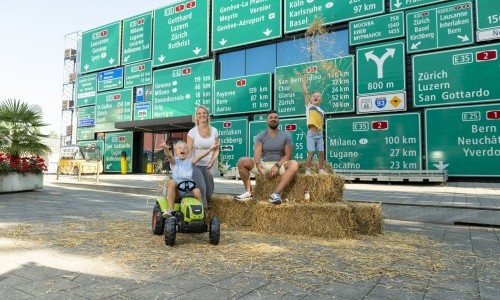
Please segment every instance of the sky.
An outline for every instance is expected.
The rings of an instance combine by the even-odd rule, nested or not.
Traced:
[[[0,101],[7,99],[19,99],[27,103],[40,105],[43,111],[44,121],[51,125],[43,129],[44,133],[54,131],[60,134],[62,110],[65,36],[78,31],[85,31],[140,14],[164,6],[180,1],[178,0],[49,0],[44,1],[36,0],[17,0],[13,1],[1,0],[0,5]]]

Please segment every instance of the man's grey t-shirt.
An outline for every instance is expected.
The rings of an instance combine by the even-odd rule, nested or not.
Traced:
[[[262,155],[261,159],[264,161],[279,161],[285,154],[285,145],[293,145],[291,137],[288,133],[281,130],[277,130],[276,136],[272,138],[269,136],[268,129],[259,133],[255,139],[255,143],[262,143]]]

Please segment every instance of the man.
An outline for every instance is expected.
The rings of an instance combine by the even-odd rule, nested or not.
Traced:
[[[244,157],[239,159],[237,164],[239,173],[245,187],[246,192],[234,198],[239,201],[252,200],[250,173],[267,175],[270,179],[278,175],[282,175],[279,183],[274,192],[270,196],[270,202],[274,204],[282,204],[282,199],[280,194],[293,179],[298,170],[298,161],[292,160],[293,145],[291,137],[287,132],[278,129],[279,121],[279,116],[275,110],[270,110],[267,114],[267,130],[260,132],[255,139],[254,150],[254,157]]]

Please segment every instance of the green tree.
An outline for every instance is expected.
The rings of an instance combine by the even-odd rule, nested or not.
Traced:
[[[0,152],[10,154],[14,157],[18,157],[22,155],[42,155],[51,153],[51,149],[41,141],[48,136],[41,133],[40,128],[48,125],[43,122],[42,110],[39,105],[30,105],[15,99],[8,99],[0,102]]]

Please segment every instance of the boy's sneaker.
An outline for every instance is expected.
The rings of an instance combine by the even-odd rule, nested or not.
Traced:
[[[324,169],[320,169],[318,173],[321,175],[327,175],[328,174]]]
[[[168,209],[163,213],[162,217],[163,215],[163,218],[168,218],[173,217],[175,213],[174,212],[172,209]]]
[[[238,201],[243,201],[252,200],[252,194],[250,192],[246,192],[240,195],[235,196],[234,199]]]
[[[269,200],[271,204],[280,204],[282,203],[282,199],[280,195],[279,194],[275,192],[276,193],[271,194],[271,195]]]
[[[306,177],[307,175],[311,175],[311,169],[309,168],[307,168],[305,172]]]

